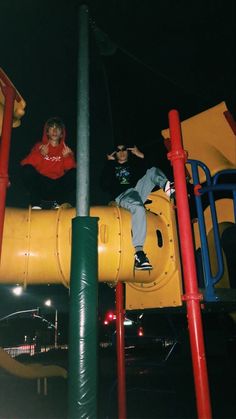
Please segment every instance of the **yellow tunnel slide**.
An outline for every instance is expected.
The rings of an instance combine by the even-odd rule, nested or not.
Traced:
[[[134,271],[133,267],[134,253],[131,237],[131,217],[129,212],[114,206],[91,208],[90,215],[99,218],[98,233],[98,280],[102,282],[116,283],[121,280],[130,285],[126,290],[126,302],[129,308],[153,307],[171,305],[181,305],[181,277],[178,247],[178,241],[176,236],[175,217],[173,205],[161,190],[150,195],[151,202],[147,207],[147,237],[145,245],[145,249],[154,267],[152,271]],[[6,209],[0,270],[0,283],[39,284],[63,284],[69,288],[70,274],[71,236],[71,221],[76,215],[74,208],[66,208],[61,207],[57,210],[35,210],[10,208]]]

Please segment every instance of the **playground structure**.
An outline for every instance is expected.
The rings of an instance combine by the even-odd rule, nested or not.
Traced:
[[[63,367],[52,365],[42,365],[38,363],[32,364],[24,364],[12,358],[4,349],[0,348],[0,367],[3,368],[12,374],[23,378],[34,379],[49,377],[56,377],[56,376],[60,377],[67,378],[67,371]]]
[[[171,307],[177,307],[183,304],[182,276],[174,202],[169,201],[160,190],[150,195],[150,202],[147,206],[148,233],[145,247],[154,265],[153,272],[133,272],[133,253],[131,241],[130,214],[116,207],[91,207],[91,215],[99,218],[98,237],[99,281],[113,283],[125,282],[126,291],[126,309],[137,309]],[[204,301],[215,301],[219,299],[215,285],[221,289],[231,289],[224,253],[218,244],[216,248],[217,262],[214,255],[215,243],[220,243],[219,223],[224,230],[235,224],[235,184],[218,185],[218,174],[230,170],[230,174],[235,174],[236,167],[234,126],[224,102],[182,123],[184,148],[188,153],[188,170],[194,186],[199,221],[193,227],[196,249],[202,249],[205,287],[203,294]],[[31,209],[6,208],[2,245],[0,276],[0,283],[40,284],[51,283],[62,283],[69,287],[71,243],[71,221],[75,215],[75,210],[61,207],[58,211],[31,211]],[[215,187],[219,192],[223,189],[232,194],[232,198],[224,198],[217,201],[216,206],[213,198],[205,210],[201,207],[201,193],[211,193]],[[168,146],[169,131],[164,129],[163,134]],[[209,172],[202,169],[201,162],[202,157]],[[228,293],[227,299],[234,301],[233,294]],[[200,176],[195,168],[200,161]],[[207,136],[203,135],[207,131]]]
[[[178,250],[173,206],[169,202],[162,193],[158,196],[151,194],[152,203],[148,206],[155,209],[156,213],[148,211],[147,215],[148,223],[148,236],[146,244],[146,248],[152,260],[162,260],[162,264],[155,266],[152,272],[133,272],[133,250],[131,240],[130,213],[117,207],[93,207],[90,212],[91,216],[99,216],[98,246],[99,260],[99,281],[104,282],[116,283],[125,279],[126,283],[147,284],[154,295],[151,299],[145,298],[136,299],[128,304],[132,308],[175,306],[181,305],[181,281]],[[69,288],[70,270],[71,240],[71,221],[75,216],[75,208],[67,209],[62,207],[57,211],[46,210],[38,211],[27,209],[6,208],[0,275],[1,281],[7,283],[16,283],[24,285],[31,284],[45,284],[49,283],[62,284]]]
[[[204,296],[206,301],[214,301],[218,298],[217,293],[218,289],[230,289],[231,287],[226,257],[221,244],[221,237],[224,231],[235,226],[236,213],[235,209],[236,203],[236,193],[235,189],[236,175],[236,123],[227,108],[225,102],[223,102],[181,123],[181,128],[184,148],[187,152],[187,159],[186,171],[194,187],[195,202],[197,214],[197,218],[193,224],[193,234],[196,252],[200,250],[204,275]],[[170,133],[169,129],[161,131],[168,149]],[[229,300],[233,297],[233,293],[229,291]],[[235,282],[235,278],[231,278],[231,282]]]
[[[11,88],[14,90],[14,103],[13,108],[12,123],[12,127],[16,128],[20,126],[21,124],[21,118],[24,116],[25,112],[25,108],[26,104],[24,100],[20,94],[15,88],[11,82],[8,77],[2,69],[0,69],[0,75],[1,73],[0,82],[1,87],[0,90],[0,134],[2,131],[4,109],[6,105],[5,98],[8,89]]]
[[[152,261],[157,261],[152,272],[133,272],[133,251],[131,239],[131,218],[129,212],[116,206],[90,208],[90,216],[99,218],[98,237],[98,250],[99,264],[98,280],[116,285],[118,281],[125,282],[126,290],[126,309],[173,307],[182,305],[182,278],[174,202],[167,199],[163,191],[152,192],[146,206],[148,231],[145,248]],[[57,211],[44,210],[32,212],[31,207],[26,209],[6,208],[2,250],[0,272],[0,283],[34,284],[62,284],[69,288],[70,274],[71,234],[71,221],[75,216],[75,209],[62,207]],[[200,184],[204,184],[208,188],[225,190],[226,186],[218,183],[219,174],[228,173],[232,174],[236,168],[235,159],[235,133],[228,121],[229,113],[225,104],[222,103],[182,123],[184,145],[188,151],[187,170],[192,180],[194,178],[195,190],[199,192]],[[196,250],[204,248],[205,254],[204,264],[208,266],[205,275],[205,299],[214,299],[218,289],[230,289],[230,283],[224,250],[220,250],[220,236],[224,230],[234,225],[234,185],[229,183],[226,190],[231,190],[232,196],[214,201],[204,209],[199,208],[198,221],[193,223],[194,238]],[[169,130],[164,130],[163,134],[168,148]],[[196,157],[202,158],[206,147],[204,167]],[[226,139],[221,146],[221,138]],[[200,192],[196,197],[200,199]],[[207,239],[204,243],[204,235]],[[213,133],[211,137],[211,126]]]

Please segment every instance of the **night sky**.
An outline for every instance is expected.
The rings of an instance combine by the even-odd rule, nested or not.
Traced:
[[[104,204],[106,200],[99,187],[99,174],[106,152],[113,150],[114,144],[125,139],[128,143],[138,145],[144,152],[155,155],[157,164],[165,170],[166,160],[160,131],[168,126],[168,111],[174,108],[179,110],[181,120],[196,114],[224,100],[233,114],[236,108],[235,93],[235,6],[234,0],[164,1],[149,0],[145,2],[138,0],[134,1],[97,0],[88,2],[90,21],[90,129],[91,153],[91,204]],[[41,138],[43,124],[49,116],[60,115],[66,123],[68,144],[76,150],[76,123],[78,35],[78,19],[79,1],[46,0],[33,2],[29,0],[2,0],[1,5],[1,65],[27,103],[26,111],[21,127],[13,130],[10,169],[12,187],[8,194],[8,205],[27,206],[28,198],[20,184],[18,174],[19,160],[24,157],[36,140]]]
[[[168,126],[168,112],[174,108],[179,110],[181,121],[211,107],[224,100],[235,117],[236,110],[235,87],[235,0],[200,0],[196,1],[152,0],[96,0],[88,2],[90,18],[90,124],[91,158],[91,205],[106,204],[107,197],[100,191],[99,176],[106,152],[112,151],[115,143],[125,141],[136,145],[146,153],[155,157],[156,164],[166,171],[170,170],[161,138],[160,131]],[[9,172],[11,183],[7,198],[7,206],[28,207],[28,196],[19,179],[19,162],[29,151],[35,142],[41,138],[43,125],[48,117],[58,115],[64,119],[67,129],[68,144],[75,152],[76,143],[78,28],[78,13],[80,2],[72,0],[20,0],[2,0],[0,33],[1,41],[1,66],[27,103],[26,112],[20,127],[13,130]]]

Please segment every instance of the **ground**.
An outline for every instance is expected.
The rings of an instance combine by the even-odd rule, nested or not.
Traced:
[[[160,342],[147,344],[127,345],[126,354],[127,419],[197,419],[194,385],[189,344],[187,335],[181,330],[181,334],[168,346],[164,347]],[[235,356],[236,342],[234,329],[226,333],[225,315],[219,314],[217,323],[214,314],[208,320],[208,325],[206,343],[206,350],[213,419],[234,419],[236,415],[235,387],[236,381],[236,365]],[[0,375],[1,390],[0,401],[0,419],[67,419],[67,381],[62,378],[49,378],[48,383],[48,395],[37,394],[37,385],[36,380],[26,380],[11,376],[1,370]],[[114,347],[100,348],[98,359],[99,364],[98,399],[98,419],[114,419],[118,418],[117,396],[116,357]],[[67,363],[67,354],[55,358],[55,351],[53,357],[65,367]]]

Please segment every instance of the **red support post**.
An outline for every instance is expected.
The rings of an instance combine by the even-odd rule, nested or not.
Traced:
[[[209,389],[207,368],[204,343],[203,330],[201,314],[200,301],[203,297],[199,294],[197,278],[191,223],[189,207],[187,195],[187,190],[185,174],[185,164],[187,155],[183,148],[182,143],[181,128],[178,111],[174,110],[169,112],[169,121],[171,144],[171,150],[167,155],[172,164],[174,176],[176,195],[176,201],[182,262],[185,290],[185,294],[183,298],[186,301],[192,359],[195,387],[198,415],[199,419],[211,419],[211,407]]]
[[[0,148],[0,256],[1,254],[2,242],[4,221],[5,211],[6,195],[6,191],[8,187],[9,181],[8,174],[8,170],[10,150],[10,145],[12,125],[14,102],[16,96],[16,92],[14,88],[10,85],[0,86],[5,98],[5,102],[3,119],[1,139]]]
[[[126,385],[125,362],[125,357],[124,334],[124,318],[123,295],[123,283],[118,282],[116,286],[116,333],[117,337],[116,341],[117,353],[117,364],[118,386],[118,419],[126,419]]]

